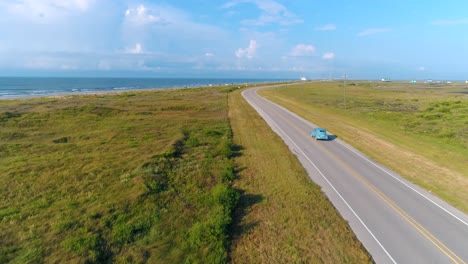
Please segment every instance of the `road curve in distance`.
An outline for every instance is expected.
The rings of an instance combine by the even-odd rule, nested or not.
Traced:
[[[258,95],[257,91],[268,87],[257,87],[242,91],[243,97],[262,117],[268,124],[283,140],[297,157],[313,181],[319,185],[338,211],[348,222],[358,238],[377,263],[468,263],[468,216],[425,190],[404,179],[398,174],[373,160],[344,142],[332,135],[328,141],[317,141],[310,136],[310,131],[317,126],[282,107]]]

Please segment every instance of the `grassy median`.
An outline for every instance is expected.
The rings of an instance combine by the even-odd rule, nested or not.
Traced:
[[[311,181],[297,159],[282,141],[270,128],[249,104],[241,97],[240,92],[236,91],[229,96],[229,115],[234,136],[234,143],[243,147],[235,158],[238,169],[238,178],[235,182],[235,186],[241,190],[239,205],[234,214],[233,239],[231,250],[231,259],[233,263],[362,263],[371,262],[370,257],[356,238],[347,223],[340,216],[318,186]]]
[[[297,85],[264,90],[259,93],[295,112],[316,124],[325,127],[332,133],[399,173],[406,178],[432,192],[463,211],[468,213],[468,192],[462,191],[468,189],[468,113],[468,85],[464,83],[445,84],[441,83],[419,83],[415,84],[396,82],[387,83],[377,82],[349,82],[344,86],[343,82],[309,82]]]

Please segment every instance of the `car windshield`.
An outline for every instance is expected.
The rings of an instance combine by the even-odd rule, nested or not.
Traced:
[[[322,133],[323,133],[327,132],[323,129],[319,129],[318,131]]]

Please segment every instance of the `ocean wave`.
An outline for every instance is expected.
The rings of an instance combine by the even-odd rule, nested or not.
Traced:
[[[50,91],[44,90],[34,90],[29,93],[33,95],[42,94],[46,94],[50,93]]]
[[[243,83],[264,82],[268,79],[248,79],[200,78],[126,78],[69,78],[49,77],[45,78],[25,77],[12,78],[6,77],[0,77],[0,98],[13,97],[45,96],[57,94],[66,94],[89,93],[105,91],[151,89],[178,88],[186,87],[213,86],[237,83]]]
[[[136,87],[113,87],[113,90],[128,90],[138,88]]]

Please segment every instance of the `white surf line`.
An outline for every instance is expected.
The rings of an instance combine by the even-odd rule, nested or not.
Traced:
[[[468,223],[451,212],[439,204],[420,192],[409,185],[394,175],[363,155],[338,140],[337,143],[343,146],[358,156],[362,158],[385,173],[393,178],[425,199],[437,207],[453,217],[459,221],[466,226],[468,226]],[[279,105],[264,98],[257,94],[257,90],[255,92],[258,96],[264,100],[286,111],[290,114],[297,119],[306,123],[313,127],[317,127],[315,125],[287,109]]]
[[[255,103],[245,98],[243,91],[242,94],[247,101],[260,113],[260,115],[269,120],[287,139],[291,142],[312,165],[323,178],[331,187],[349,209],[355,216],[381,248],[393,263],[397,263],[388,252],[372,232],[358,215],[334,186],[328,179],[320,170],[309,158],[295,142],[279,127],[275,121]]]

